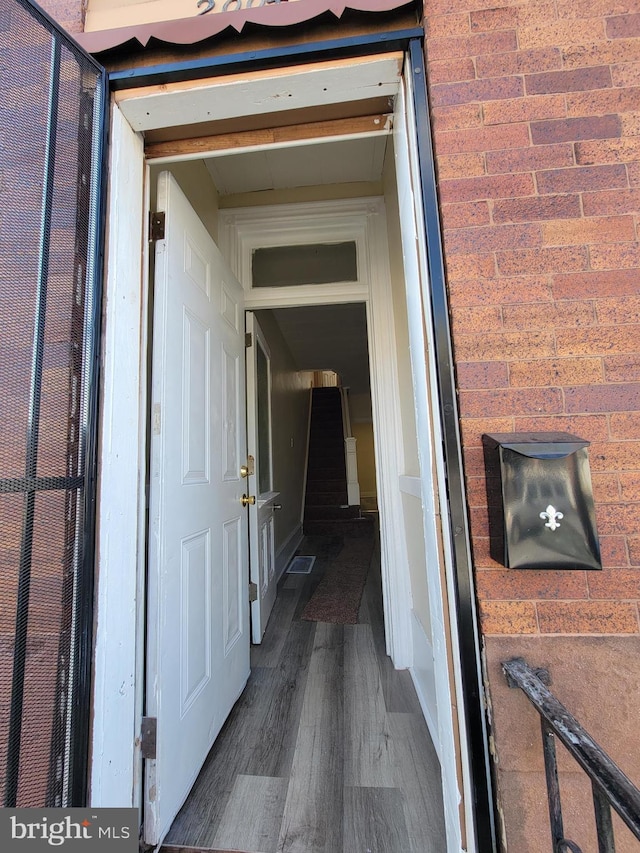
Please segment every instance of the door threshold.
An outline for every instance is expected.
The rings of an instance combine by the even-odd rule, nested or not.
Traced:
[[[188,846],[167,844],[169,845],[161,845],[159,853],[249,853],[249,851],[243,851],[235,849],[224,849],[204,847],[196,846],[198,847]]]

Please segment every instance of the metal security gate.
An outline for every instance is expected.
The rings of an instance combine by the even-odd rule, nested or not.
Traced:
[[[27,0],[5,0],[0,11],[0,792],[5,806],[35,807],[83,805],[86,797],[93,578],[93,526],[95,495],[95,427],[101,212],[101,183],[106,92],[104,71]]]

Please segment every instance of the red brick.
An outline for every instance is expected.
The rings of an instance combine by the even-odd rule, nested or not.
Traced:
[[[479,607],[482,632],[485,635],[499,634],[506,635],[533,634],[538,632],[535,603],[526,601],[481,601]]]
[[[627,545],[627,537],[619,536],[607,536],[599,535],[601,555],[601,561],[604,568],[612,568],[627,567],[629,563]]]
[[[526,304],[503,307],[504,327],[518,328],[522,330],[562,328],[594,325],[595,319],[593,307],[590,302],[569,301],[552,303],[547,305],[536,305]]]
[[[460,202],[487,199],[506,198],[517,196],[529,196],[534,194],[532,177],[526,173],[517,175],[499,175],[459,179],[453,179],[445,180],[440,183],[440,198],[443,203],[450,202]]]
[[[639,293],[640,286],[637,272],[633,270],[618,270],[611,272],[592,272],[561,274],[555,276],[553,282],[553,295],[558,299],[587,298],[619,294],[621,296]]]
[[[484,104],[483,111],[485,125],[507,124],[565,117],[566,111],[564,96],[558,95],[549,96],[523,97],[513,100],[508,99],[490,101]]]
[[[518,46],[515,30],[486,33],[479,33],[468,36],[456,37],[431,38],[427,41],[426,50],[428,61],[440,59],[448,59],[454,56],[478,56],[483,54],[500,53],[516,50]]]
[[[592,471],[610,471],[614,472],[638,470],[640,466],[640,440],[616,441],[603,442],[594,440],[589,451]]]
[[[441,211],[444,229],[455,228],[460,228],[473,225],[486,225],[490,220],[488,203],[484,201],[477,201],[466,203],[443,205]]]
[[[610,425],[610,434],[612,439],[636,439],[640,438],[640,412],[632,412],[628,413],[619,413],[611,414],[609,419]]]
[[[608,298],[596,300],[597,317],[602,325],[611,324],[640,323],[640,295],[633,297]],[[637,288],[640,294],[640,281]],[[640,329],[639,331],[639,350],[640,348]]]
[[[584,117],[590,120],[598,116],[604,117],[610,114],[618,115],[622,113],[635,111],[640,100],[640,87],[632,87],[624,89],[616,88],[591,92],[567,94],[567,111],[569,116]]]
[[[560,248],[544,248],[536,250],[528,250],[528,249],[497,253],[497,262],[500,273],[506,275],[552,273],[561,269],[577,271],[587,268],[588,260],[586,250],[581,247],[564,247]]]
[[[580,142],[575,144],[575,152],[577,165],[588,165],[606,163],[622,163],[640,160],[640,139],[610,139],[605,142]]]
[[[632,187],[640,187],[640,162],[633,163],[628,163],[626,167],[629,180],[629,185]]]
[[[615,383],[629,381],[640,382],[640,354],[629,354],[631,355],[606,357],[604,361],[605,377],[606,381]]]
[[[516,362],[509,363],[509,385],[516,387],[539,386],[563,386],[567,384],[592,383],[603,380],[602,359],[594,358],[584,358],[582,359],[557,359]]]
[[[499,418],[487,417],[476,419],[463,419],[461,423],[463,442],[466,452],[471,448],[480,450],[481,459],[483,452],[482,434],[487,433],[513,432],[513,418]],[[499,366],[500,363],[485,363],[490,370],[492,365]],[[484,479],[484,466],[481,473]],[[479,368],[483,366],[483,363],[478,363]]]
[[[605,570],[601,572],[588,572],[587,579],[591,599],[604,599],[623,600],[640,599],[640,569],[619,569]]]
[[[618,602],[592,601],[576,601],[574,602],[539,602],[537,608],[540,631],[544,633],[565,634],[615,634],[638,633],[639,629],[637,608],[634,604]]]
[[[612,82],[615,87],[636,87],[640,86],[640,61],[633,63],[625,63],[621,65],[613,66],[611,70],[612,74]],[[623,126],[623,135],[633,135],[625,126],[625,115],[622,116]]]
[[[450,289],[450,293],[452,304],[464,305],[483,304],[500,304],[519,303],[523,301],[523,295],[531,302],[549,302],[551,298],[551,284],[549,278],[532,276],[464,281],[456,283]]]
[[[628,383],[624,384],[596,385],[581,386],[573,388],[569,387],[565,388],[565,404],[567,413],[578,413],[613,412],[620,411],[624,412],[640,410],[640,383]]]
[[[607,17],[612,15],[625,13],[628,11],[630,4],[629,0],[556,0],[556,3],[559,16],[563,18],[574,19],[601,17]],[[637,0],[631,0],[632,4]]]
[[[607,442],[608,438],[608,421],[606,415],[590,415],[586,416],[576,415],[572,416],[564,414],[556,417],[534,417],[516,418],[515,431],[535,432],[540,431],[562,431],[575,434],[591,441]]]
[[[485,159],[483,153],[469,153],[465,154],[444,155],[439,158],[437,162],[437,170],[439,180],[450,178],[458,178],[477,177],[485,174]]]
[[[596,328],[561,330],[557,330],[556,337],[558,355],[567,356],[594,355],[607,355],[627,353],[636,353],[638,349],[638,330],[633,327],[596,327]]]
[[[481,126],[482,124],[482,110],[480,104],[467,104],[450,107],[444,107],[434,108],[432,115],[434,131],[438,134]],[[439,149],[436,144],[436,151]]]
[[[461,391],[459,397],[461,417],[480,417],[490,413],[497,415],[521,415],[527,413],[537,413],[550,414],[562,412],[562,394],[558,388],[527,388],[525,389],[508,389]]]
[[[527,94],[566,93],[572,91],[580,91],[607,88],[612,85],[611,71],[609,65],[571,70],[555,71],[526,75],[525,82]]]
[[[495,260],[492,255],[455,256],[445,259],[450,288],[455,288],[458,293],[472,288],[475,281],[482,288],[482,279],[494,278],[495,274]],[[465,283],[461,285],[453,283],[461,280]]]
[[[522,79],[518,77],[506,77],[489,79],[469,80],[457,83],[445,83],[431,86],[431,100],[434,106],[453,105],[479,101],[489,101],[521,97],[523,93],[523,86]]]
[[[640,471],[638,472],[623,472],[619,474],[620,490],[620,496],[623,501],[627,501],[640,502]]]
[[[593,498],[596,504],[607,503],[618,503],[621,498],[619,483],[619,475],[612,473],[592,473]]]
[[[472,151],[487,151],[526,147],[529,143],[529,132],[527,124],[523,123],[505,127],[497,126],[462,129],[455,132],[440,132],[436,135],[435,144],[436,155],[460,153]]]
[[[590,264],[593,270],[640,269],[640,245],[636,243],[632,245],[627,244],[591,246],[590,251]]]
[[[453,308],[452,313],[452,326],[454,337],[459,334],[472,333],[482,333],[490,329],[496,330],[502,327],[502,322],[501,309],[496,306],[489,306],[487,307],[475,307]]]
[[[545,48],[497,54],[488,54],[477,57],[476,68],[478,77],[492,77],[513,74],[524,74],[539,71],[548,71],[562,68],[562,56],[559,48],[553,46]]]
[[[503,600],[512,601],[517,600],[556,599],[588,599],[588,591],[585,572],[543,571],[484,570],[476,573],[476,586],[478,598],[485,600]]]
[[[465,360],[492,361],[513,360],[522,357],[525,353],[531,358],[538,358],[550,357],[554,355],[554,335],[549,332],[510,332],[492,333],[488,332],[481,336],[475,335],[457,335],[454,339],[454,345],[457,359]],[[481,413],[477,416],[486,415],[486,411]],[[472,416],[468,410],[465,416]],[[494,412],[501,415],[505,412]]]
[[[500,8],[494,8],[472,11],[470,15],[471,29],[474,31],[489,31],[514,28],[518,22],[518,12],[516,8],[511,7],[504,7]]]
[[[579,245],[584,244],[630,242],[635,241],[635,224],[631,216],[614,216],[608,217],[586,218],[542,223],[543,245]]]
[[[601,166],[586,166],[537,172],[536,177],[539,192],[543,194],[585,192],[601,189],[627,188],[627,175],[624,165],[603,165]]]
[[[608,38],[614,39],[636,37],[640,37],[640,13],[620,15],[608,18],[606,22],[606,33]]]
[[[429,67],[429,75],[430,85],[475,79],[475,67],[471,58],[461,58],[452,60],[432,62]]]
[[[518,40],[520,49],[527,49],[546,46],[562,46],[576,44],[576,25],[574,21],[561,20],[520,29],[518,33]],[[586,44],[604,40],[604,22],[600,20],[581,21],[579,35],[581,44]]]
[[[524,172],[573,166],[575,162],[574,157],[573,146],[568,143],[545,146],[535,146],[519,149],[512,149],[505,151],[499,151],[487,152],[486,156],[487,172],[492,173],[511,172]]]
[[[634,537],[629,537],[629,547],[630,561],[632,566],[640,566],[640,536]]]
[[[434,38],[452,36],[467,36],[470,32],[470,23],[468,13],[464,12],[465,13],[440,15],[430,15],[425,18],[425,25],[426,33],[428,38]]]
[[[493,204],[493,218],[496,223],[507,222],[530,222],[536,220],[554,220],[568,218],[573,218],[580,215],[580,199],[578,195],[548,195],[550,196],[496,200]]]
[[[592,44],[586,43],[569,45],[562,50],[563,64],[566,69],[588,66],[632,62],[640,59],[640,42],[636,38],[616,41],[606,41]]]
[[[640,528],[640,503],[624,504],[603,504],[596,507],[596,514],[598,527],[604,534],[621,535],[632,535],[637,533]]]
[[[458,389],[481,389],[506,387],[508,383],[508,371],[506,363],[502,362],[457,362],[456,367]]]
[[[487,497],[486,499],[485,479],[481,477],[467,477],[465,487],[465,492],[467,503],[470,507],[482,506],[486,504]]]
[[[455,254],[485,251],[489,252],[507,248],[533,248],[542,244],[540,226],[522,223],[515,225],[491,225],[462,229],[447,233],[445,237],[445,250]]]
[[[490,541],[489,537],[485,537],[475,536],[473,540],[473,552],[474,564],[476,568],[502,568],[501,564],[492,559],[490,552]]]
[[[535,2],[518,5],[518,20],[520,28],[532,26],[538,26],[548,23],[556,23],[558,16],[555,0],[537,0]]]
[[[592,216],[631,213],[637,212],[640,207],[640,188],[636,189],[622,189],[588,193],[584,193],[582,197],[584,216]]]
[[[546,144],[570,141],[600,139],[606,139],[621,136],[621,120],[619,115],[604,115],[602,116],[591,116],[584,118],[573,118],[555,119],[544,121],[535,121],[531,123],[531,136],[533,144]]]

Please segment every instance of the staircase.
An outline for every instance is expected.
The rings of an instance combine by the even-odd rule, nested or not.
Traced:
[[[360,506],[348,506],[341,394],[338,387],[313,388],[304,518],[304,534],[335,532],[337,523],[342,528],[344,524],[360,517]]]

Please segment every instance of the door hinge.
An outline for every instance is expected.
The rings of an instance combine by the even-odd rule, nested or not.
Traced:
[[[252,334],[251,332],[247,332],[246,334],[245,332],[245,347],[249,349],[252,345]]]
[[[249,582],[249,602],[251,603],[258,600],[258,588],[256,582]]]
[[[159,211],[161,212],[150,212],[149,217],[149,240],[152,242],[165,239],[165,212]]]
[[[140,741],[142,757],[146,759],[156,759],[157,727],[157,717],[142,717]]]

